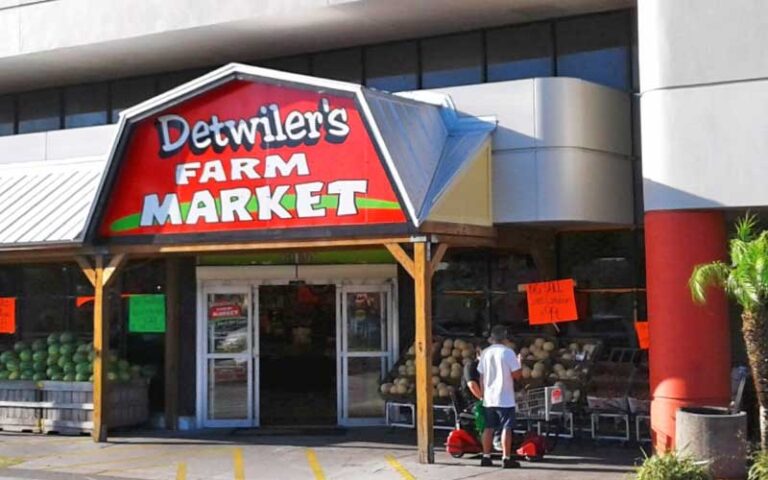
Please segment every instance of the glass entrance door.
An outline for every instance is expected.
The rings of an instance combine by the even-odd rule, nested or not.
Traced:
[[[339,301],[340,309],[340,340],[341,394],[342,402],[339,420],[342,425],[369,425],[382,424],[384,420],[384,402],[379,394],[379,386],[391,364],[394,333],[392,329],[392,289],[390,285],[377,285],[375,286],[346,286],[341,289]]]
[[[203,427],[248,427],[258,425],[258,413],[255,403],[257,392],[254,384],[258,342],[253,320],[253,312],[252,289],[247,286],[241,287],[221,287],[206,289],[204,293],[203,338],[204,345],[203,374]]]

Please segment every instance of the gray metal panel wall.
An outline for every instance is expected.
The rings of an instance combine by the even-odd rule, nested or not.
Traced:
[[[634,223],[631,147],[630,99],[626,93],[580,80],[569,78],[539,78],[450,88],[438,90],[450,95],[459,111],[467,115],[495,115],[499,121],[493,143],[493,169],[494,221],[499,224],[518,223],[629,225]]]

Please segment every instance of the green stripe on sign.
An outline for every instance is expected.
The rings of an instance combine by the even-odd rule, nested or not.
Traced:
[[[375,209],[382,210],[400,210],[399,202],[369,198],[359,198],[355,200],[357,208],[361,210]],[[139,228],[140,220],[140,213],[135,213],[120,218],[114,221],[110,226],[110,232],[119,233],[132,230]],[[322,195],[318,207],[325,208],[338,208],[338,197],[335,195]],[[280,203],[287,211],[294,211],[296,207],[296,198],[295,194],[287,194],[281,199]],[[258,204],[256,198],[252,197],[246,206],[246,210],[250,213],[256,213],[258,210]],[[183,219],[187,218],[191,206],[191,202],[184,202],[180,204],[181,215]],[[221,216],[221,207],[220,200],[216,198],[215,202],[217,215]]]

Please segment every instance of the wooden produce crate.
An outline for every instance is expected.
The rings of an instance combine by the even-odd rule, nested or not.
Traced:
[[[36,406],[37,398],[38,394],[35,382],[29,381],[0,381],[0,430],[16,432],[25,432],[40,433],[40,410]]]
[[[90,433],[93,428],[93,385],[89,382],[64,382],[46,381],[40,383],[41,426],[43,433],[56,432],[62,434],[71,434]],[[147,381],[137,380],[129,383],[113,383],[109,385],[109,397],[105,413],[107,426],[113,428],[125,427],[139,425],[149,420],[148,392]]]

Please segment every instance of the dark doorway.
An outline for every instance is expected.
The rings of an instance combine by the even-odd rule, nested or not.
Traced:
[[[260,376],[260,416],[262,425],[335,425],[337,421],[336,403],[337,399],[336,342],[336,290],[334,285],[276,285],[259,287]]]

